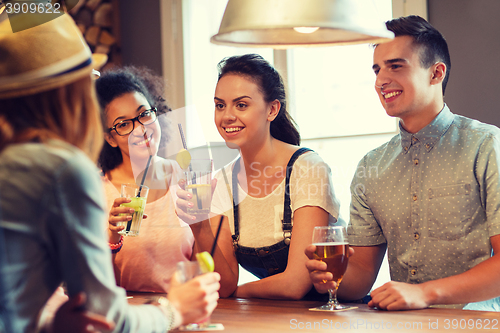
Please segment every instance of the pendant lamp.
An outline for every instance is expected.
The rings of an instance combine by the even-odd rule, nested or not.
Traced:
[[[383,21],[379,19],[372,0],[229,0],[218,33],[211,38],[211,42],[220,45],[250,47],[270,47],[276,49],[283,49],[293,47],[328,46],[367,43],[377,44],[394,39],[393,33],[387,30]]]

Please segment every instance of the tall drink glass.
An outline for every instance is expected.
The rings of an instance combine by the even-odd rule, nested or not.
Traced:
[[[193,278],[197,276],[202,274],[200,264],[196,261],[182,261],[177,263],[177,268],[176,272],[178,281],[180,283],[184,283]],[[192,323],[185,325],[180,326],[179,329],[181,331],[202,331],[206,329],[210,326],[210,316],[201,322],[196,323]]]
[[[131,202],[122,204],[119,206],[133,208],[134,212],[130,221],[126,221],[117,223],[117,226],[124,226],[125,228],[118,233],[127,236],[138,236],[139,234],[140,226],[142,221],[147,199],[149,189],[145,186],[140,186],[136,184],[121,184],[121,197],[125,197],[131,199]]]
[[[212,168],[213,164],[211,159],[192,159],[190,165],[189,169],[185,171],[186,177],[186,189],[193,197],[189,200],[194,206],[187,208],[187,213],[193,215],[206,214],[210,213],[210,208],[212,196],[211,183]]]
[[[349,252],[349,248],[347,234],[345,228],[341,226],[323,226],[321,227],[315,227],[313,231],[313,236],[312,243],[316,246],[316,250],[314,254],[315,259],[321,260],[327,264],[327,271],[332,273],[333,279],[336,283],[337,287],[334,289],[329,289],[329,300],[327,304],[313,309],[324,311],[332,311],[350,309],[350,306],[340,304],[337,299],[337,290],[340,283],[347,268]]]

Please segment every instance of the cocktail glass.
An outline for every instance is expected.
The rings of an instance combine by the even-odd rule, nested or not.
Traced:
[[[117,226],[124,226],[125,228],[118,233],[127,236],[138,236],[143,216],[149,190],[148,187],[135,184],[121,184],[121,197],[129,198],[131,202],[122,204],[119,206],[125,207],[129,207],[134,209],[131,220],[117,223]]]
[[[189,168],[185,170],[186,180],[186,189],[193,197],[189,200],[193,205],[192,207],[188,207],[187,213],[193,215],[207,214],[210,213],[210,208],[212,196],[211,181],[213,162],[211,159],[192,159]]]
[[[201,266],[200,266],[199,262],[195,261],[182,261],[177,263],[177,268],[176,272],[178,281],[180,283],[184,283],[197,276],[202,274]],[[198,331],[202,330],[206,328],[210,325],[210,317],[205,318],[207,319],[197,323],[192,323],[185,325],[180,326],[178,330],[185,331]]]

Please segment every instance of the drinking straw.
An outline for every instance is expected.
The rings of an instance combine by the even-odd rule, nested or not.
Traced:
[[[182,142],[183,146],[184,149],[187,150],[187,145],[183,131],[181,123],[178,123],[178,126]],[[192,167],[190,166],[189,166],[190,168]]]
[[[138,192],[137,197],[141,197],[140,196],[145,180],[145,178],[147,174],[148,170],[152,157],[152,155],[149,155],[148,161],[142,178],[140,186]]]
[[[147,149],[148,147],[149,157],[146,166],[141,182],[137,196],[137,197],[141,197],[140,196],[145,180],[150,164],[152,157],[152,153],[149,141],[148,140],[146,130],[144,126],[143,127],[143,135],[146,143]]]
[[[145,180],[151,161],[152,157],[152,153],[149,141],[148,140],[146,130],[144,126],[143,127],[143,134],[149,154],[149,156],[144,173],[140,184],[138,192],[136,197],[138,198],[141,196],[141,192],[143,188]],[[132,219],[127,222],[126,231],[127,232],[129,232],[131,228],[132,220],[134,219]]]
[[[212,258],[216,247],[216,245],[220,232],[222,224],[223,219],[223,215],[221,215],[218,227],[214,240],[210,253],[211,257],[212,255]]]
[[[178,126],[182,142],[183,146],[184,149],[187,150],[187,145],[183,131],[181,123],[178,123]],[[192,190],[194,195],[196,196],[198,208],[201,209],[202,207],[201,198],[198,197],[197,190],[198,189],[194,188]],[[192,183],[195,184],[196,184],[196,175],[193,171],[192,176]],[[189,171],[192,172],[192,167],[190,162],[189,167]]]

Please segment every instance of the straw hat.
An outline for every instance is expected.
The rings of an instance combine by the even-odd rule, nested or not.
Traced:
[[[90,50],[74,21],[68,14],[64,14],[45,23],[14,33],[10,23],[17,19],[26,19],[27,17],[9,15],[8,20],[5,13],[1,13],[0,18],[0,99],[17,97],[29,95],[45,91],[69,84],[91,73],[93,68],[97,68],[105,62],[105,57],[100,56],[94,61]]]

